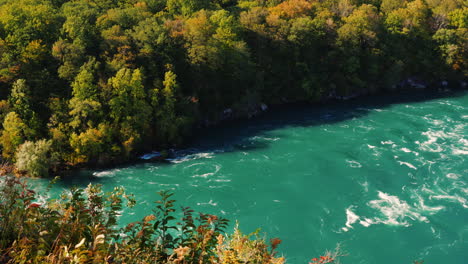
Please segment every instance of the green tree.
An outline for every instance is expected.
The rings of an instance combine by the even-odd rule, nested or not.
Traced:
[[[20,145],[27,139],[30,134],[29,128],[27,126],[23,121],[16,112],[11,112],[7,114],[3,123],[3,130],[0,137],[0,144],[3,147],[2,152],[2,156],[7,159],[12,160],[14,159],[14,155],[19,145]]]
[[[98,50],[100,41],[98,28],[96,26],[96,21],[99,14],[97,7],[86,1],[67,1],[62,7],[62,14],[65,19],[61,29],[63,37],[54,43],[52,51],[53,56],[61,62],[61,65],[58,70],[59,77],[71,81],[79,71],[81,66],[86,60],[89,55],[97,55],[96,52]]]
[[[99,47],[100,40],[99,37],[99,31],[95,24],[99,13],[97,8],[86,1],[67,1],[62,8],[62,13],[65,19],[61,29],[63,36],[64,37],[55,42],[52,51],[53,56],[62,63],[58,70],[59,76],[67,80],[72,80],[79,71],[81,66],[86,60],[89,55],[97,55],[96,51]]]
[[[37,40],[41,40],[49,44],[53,43],[57,33],[60,20],[55,9],[48,1],[34,0],[20,0],[18,1],[8,1],[0,6],[0,24],[5,33],[6,38],[5,39],[6,42],[15,46],[21,50],[25,48],[31,41]]]
[[[403,62],[403,70],[399,79],[407,78],[410,76],[418,75],[424,79],[437,78],[442,61],[434,51],[436,48],[435,42],[431,39],[430,15],[431,11],[425,1],[419,0],[406,3],[403,7],[394,10],[387,15],[383,24],[387,34],[384,43],[386,57],[391,58],[397,62]]]
[[[148,135],[151,119],[151,108],[148,102],[146,101],[147,95],[143,85],[143,81],[144,77],[139,69],[134,70],[123,68],[116,73],[115,77],[110,78],[108,82],[111,88],[111,97],[109,101],[110,113],[114,125],[119,128],[121,143],[124,148],[126,154],[129,154],[134,148],[136,144],[141,143],[142,135]]]
[[[448,14],[449,20],[449,25],[456,28],[463,29],[467,29],[468,27],[468,7],[463,7],[465,8],[461,8],[454,10]]]
[[[73,154],[71,160],[72,163],[75,164],[87,162],[97,164],[108,162],[110,160],[109,153],[108,153],[111,149],[112,140],[111,135],[111,130],[109,126],[105,124],[101,124],[96,128],[90,128],[78,134],[76,133],[72,133],[70,139],[70,145],[73,150]]]
[[[174,15],[178,15],[189,16],[196,12],[196,11],[209,8],[210,4],[210,0],[167,0],[167,8],[170,13]]]
[[[30,117],[31,113],[31,108],[30,110],[31,104],[30,99],[31,101],[30,89],[27,85],[25,80],[23,79],[18,79],[13,85],[11,91],[10,97],[9,98],[9,102],[13,107],[15,112],[19,114],[22,118],[25,118]]]
[[[406,5],[407,0],[383,0],[381,1],[380,10],[386,14],[387,14],[393,11],[402,7]]]
[[[131,29],[136,26],[142,21],[149,18],[153,15],[149,10],[147,4],[136,4],[127,8],[110,9],[104,14],[97,19],[97,26],[100,30],[102,39],[101,44],[101,48],[105,49],[106,51],[103,57],[105,59],[107,68],[112,72],[116,72],[123,68],[136,68],[136,51],[131,39]]]
[[[337,72],[338,79],[345,80],[337,85],[345,95],[352,93],[361,91],[365,89],[366,82],[371,85],[377,81],[379,72],[379,63],[378,59],[379,53],[378,46],[378,33],[380,18],[374,6],[370,5],[363,5],[356,9],[347,17],[343,18],[345,23],[336,31],[338,35],[336,44],[338,49],[336,60],[345,60],[340,64],[340,68]]]
[[[96,63],[92,61],[82,66],[80,73],[76,77],[74,81],[71,85],[73,89],[72,93],[73,97],[71,98],[69,103],[70,111],[69,113],[71,117],[70,126],[73,128],[85,128],[94,126],[99,120],[102,115],[102,106],[99,99],[99,94],[98,87],[95,82],[95,78],[93,74],[93,68]]]
[[[201,10],[185,22],[184,38],[187,43],[187,52],[190,59],[192,72],[191,76],[193,85],[194,94],[202,98],[203,112],[209,114],[221,111],[225,108],[232,106],[239,97],[244,97],[250,84],[249,81],[253,75],[253,70],[249,58],[250,55],[245,42],[240,36],[240,25],[233,15],[231,15],[225,10],[209,11]]]
[[[449,68],[445,74],[449,74],[451,70],[457,73],[461,73],[461,76],[468,76],[468,67],[466,58],[468,57],[468,49],[466,44],[468,39],[468,32],[467,28],[449,29],[439,29],[433,36],[433,39],[438,43],[438,49],[443,60]]]
[[[82,45],[86,48],[90,48],[97,47],[98,35],[98,30],[95,24],[99,13],[95,6],[91,5],[88,1],[70,1],[65,3],[62,7],[62,13],[66,19],[62,26],[62,31],[66,34],[67,38],[78,44]]]
[[[0,69],[0,79],[11,80],[19,78],[28,79],[28,83],[34,86],[34,96],[44,98],[51,90],[51,80],[54,76],[55,66],[51,61],[50,54],[51,47],[58,36],[60,24],[60,17],[54,7],[49,1],[35,0],[20,0],[18,1],[7,1],[0,5],[0,38],[4,41],[6,48],[3,53],[0,65],[3,69]]]
[[[9,99],[9,103],[12,107],[12,110],[18,114],[21,119],[25,121],[33,134],[36,135],[40,134],[41,124],[38,116],[32,108],[32,98],[30,88],[26,83],[25,79],[19,79],[12,85],[11,93]]]
[[[59,77],[69,81],[73,80],[74,76],[79,72],[79,65],[83,63],[84,61],[86,51],[84,46],[65,40],[61,39],[54,43],[52,50],[52,54],[56,60],[60,60],[61,64],[57,71]]]
[[[7,100],[1,100],[0,103],[0,122],[3,123],[3,121],[6,115],[10,112],[11,112],[11,108]]]
[[[176,106],[176,95],[180,88],[177,82],[177,75],[171,71],[166,71],[163,83],[163,88],[160,92],[160,100],[159,105],[156,109],[156,118],[157,130],[156,132],[162,140],[164,142],[177,142],[181,136],[181,132],[179,130],[183,124],[183,118],[178,117]]]
[[[389,13],[385,21],[386,26],[391,33],[398,34],[410,34],[414,36],[418,36],[420,34],[424,34],[428,33],[428,28],[429,24],[427,20],[428,20],[430,11],[427,5],[424,1],[420,0],[415,0],[415,1],[407,3],[406,7],[399,8]]]

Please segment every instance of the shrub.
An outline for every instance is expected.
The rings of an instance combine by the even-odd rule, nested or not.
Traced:
[[[160,192],[161,200],[157,202],[152,214],[122,228],[118,227],[117,222],[119,214],[125,206],[130,207],[136,203],[132,195],[127,195],[120,186],[109,193],[104,193],[99,185],[90,185],[84,189],[74,188],[62,194],[60,198],[42,203],[35,202],[38,197],[35,192],[27,188],[25,182],[15,177],[0,177],[0,263],[175,263],[284,263],[284,258],[275,256],[280,239],[274,239],[270,248],[264,239],[244,235],[236,228],[233,235],[229,236],[225,232],[228,221],[213,215],[205,214],[196,214],[190,208],[182,207],[180,221],[176,221],[175,201],[170,192]]]
[[[27,141],[21,145],[20,145],[16,154],[16,168],[20,171],[24,172],[29,175],[35,177],[47,176],[48,172],[51,162],[50,156],[51,146],[52,145],[50,140],[40,140],[35,142]]]

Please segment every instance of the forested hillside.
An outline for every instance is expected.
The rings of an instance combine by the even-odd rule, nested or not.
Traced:
[[[204,120],[215,121],[232,112],[246,114],[261,103],[271,104],[299,101],[320,101],[331,96],[345,96],[391,90],[410,78],[428,83],[462,80],[467,78],[468,9],[466,0],[258,0],[251,1],[219,0],[0,0],[0,121],[3,125],[0,131],[1,159],[34,176],[47,175],[49,168],[56,169],[64,165],[101,164],[124,161],[139,152],[156,148],[166,148],[182,143],[195,126]]]

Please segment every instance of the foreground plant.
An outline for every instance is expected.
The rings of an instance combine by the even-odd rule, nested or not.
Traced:
[[[339,259],[341,257],[345,256],[347,255],[343,253],[341,249],[341,245],[339,243],[333,251],[326,251],[324,255],[317,258],[312,258],[310,263],[308,264],[328,264],[326,263],[340,264]]]
[[[236,226],[233,235],[227,235],[225,231],[229,220],[208,214],[196,214],[189,208],[183,207],[181,221],[176,221],[177,212],[171,192],[160,192],[161,200],[157,201],[153,213],[120,229],[117,224],[120,213],[124,207],[132,207],[135,203],[133,196],[126,194],[123,188],[115,188],[112,192],[104,193],[100,185],[89,185],[86,189],[74,188],[62,194],[58,199],[45,201],[41,203],[36,201],[40,197],[32,190],[28,188],[25,182],[15,177],[0,177],[0,263],[227,263],[284,263],[284,258],[276,256],[276,249],[281,240],[273,239],[270,246],[257,234],[243,235]]]

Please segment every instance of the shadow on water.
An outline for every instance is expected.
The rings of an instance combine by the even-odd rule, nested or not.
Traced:
[[[436,92],[420,91],[402,92],[395,94],[363,97],[347,101],[334,101],[313,105],[303,103],[299,104],[284,105],[273,107],[267,112],[253,119],[229,120],[215,127],[198,129],[192,136],[187,148],[175,151],[176,159],[183,159],[192,155],[209,152],[219,154],[242,151],[255,151],[270,148],[271,141],[258,139],[267,132],[287,127],[307,127],[339,123],[347,120],[364,117],[375,109],[383,109],[398,104],[425,102],[438,99],[459,97],[466,94],[466,90],[442,91]],[[156,164],[161,167],[174,165],[169,162],[149,162],[143,160],[103,170],[90,170],[86,169],[67,172],[60,183],[64,187],[86,184],[90,182],[103,184],[113,178],[99,177],[100,173],[107,173],[132,166],[132,168],[144,168],[150,164]],[[279,132],[274,135],[283,138],[288,136]]]
[[[462,96],[466,94],[466,90],[458,91],[428,92],[408,92],[386,95],[361,97],[353,100],[343,101],[334,101],[313,105],[303,103],[299,104],[283,105],[272,108],[267,112],[253,119],[228,121],[214,128],[206,128],[200,129],[193,135],[190,146],[201,151],[212,149],[225,149],[225,152],[244,150],[250,150],[268,148],[271,142],[266,141],[245,141],[266,132],[287,127],[307,127],[339,123],[347,120],[364,117],[375,109],[383,109],[391,106],[395,104],[403,104],[423,102],[445,98],[453,98]],[[278,134],[280,137],[285,135]]]

